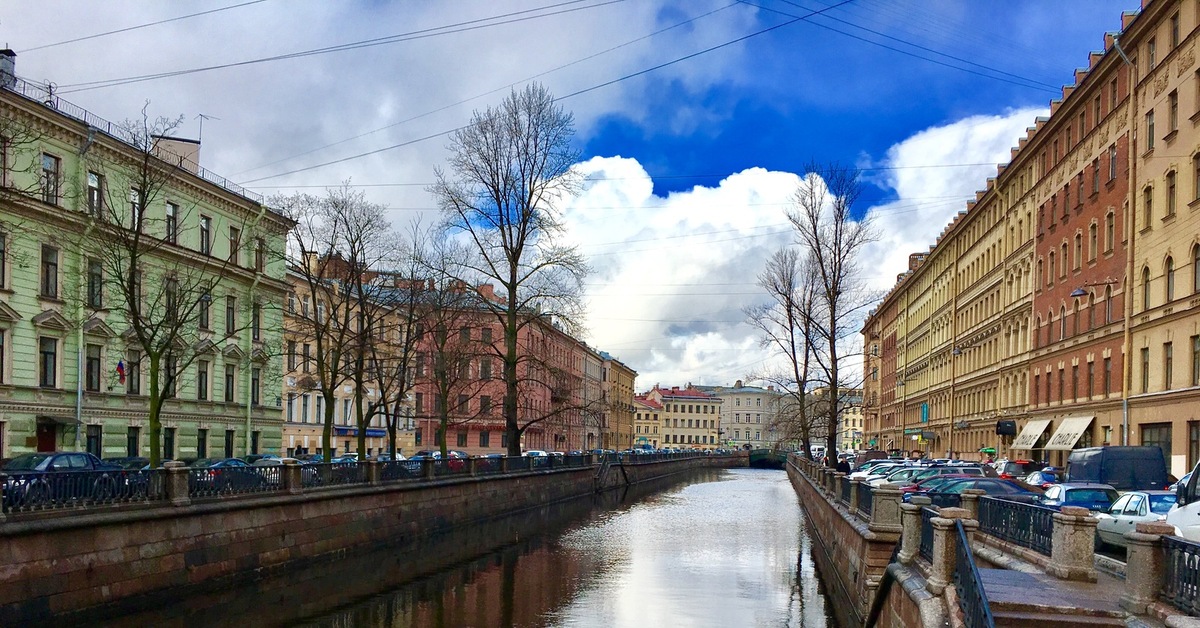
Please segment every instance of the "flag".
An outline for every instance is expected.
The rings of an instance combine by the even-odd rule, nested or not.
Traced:
[[[119,361],[116,367],[116,371],[120,384],[125,384],[126,379],[126,375],[125,366],[123,361]]]

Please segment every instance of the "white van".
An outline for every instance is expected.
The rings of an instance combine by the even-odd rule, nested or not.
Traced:
[[[1186,484],[1179,484],[1176,492],[1177,498],[1176,503],[1171,508],[1166,516],[1166,523],[1175,527],[1177,536],[1181,536],[1189,541],[1200,542],[1200,495],[1198,491],[1197,480],[1200,475],[1200,464],[1196,465],[1187,480]]]

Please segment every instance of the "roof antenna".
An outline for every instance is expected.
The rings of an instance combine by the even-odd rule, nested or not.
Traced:
[[[197,141],[202,143],[203,124],[205,120],[219,120],[221,119],[214,116],[210,116],[205,114],[199,113],[194,117],[200,119],[199,127],[199,131]]]

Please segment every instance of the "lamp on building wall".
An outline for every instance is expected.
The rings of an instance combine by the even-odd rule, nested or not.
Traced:
[[[1069,294],[1070,297],[1077,298],[1087,296],[1088,292],[1084,289],[1088,287],[1093,287],[1118,284],[1121,281],[1105,277],[1107,278],[1103,280],[1090,281],[1084,283]]]

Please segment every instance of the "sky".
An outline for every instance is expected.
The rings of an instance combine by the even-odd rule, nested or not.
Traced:
[[[860,167],[864,191],[854,211],[880,234],[859,259],[867,284],[882,294],[906,268],[908,253],[923,251],[1009,157],[1011,149],[1074,76],[1138,0],[957,0],[443,0],[432,2],[369,0],[107,0],[6,0],[0,7],[0,42],[17,52],[16,75],[35,83],[51,82],[59,96],[109,121],[133,119],[145,105],[152,116],[183,117],[178,136],[201,140],[201,166],[261,194],[321,191],[348,181],[387,209],[397,229],[436,219],[435,202],[427,191],[435,169],[446,165],[447,134],[533,79],[544,84],[573,116],[585,187],[563,207],[568,239],[588,258],[586,342],[638,371],[637,386],[729,385],[770,369],[779,359],[764,349],[743,311],[767,299],[756,280],[770,254],[795,243],[784,213],[807,163]]]

